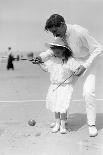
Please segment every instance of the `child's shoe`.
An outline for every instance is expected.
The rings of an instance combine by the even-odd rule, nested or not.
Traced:
[[[54,122],[50,124],[50,128],[53,128],[56,124],[56,122]]]
[[[66,128],[64,128],[60,126],[60,133],[62,134],[66,134],[67,132]]]
[[[96,125],[92,125],[90,126],[89,124],[89,135],[90,137],[94,137],[98,135],[98,132],[95,126]]]
[[[58,132],[60,128],[60,124],[59,123],[55,123],[55,125],[52,130],[52,133],[54,133]]]
[[[60,119],[56,119],[56,121],[52,130],[52,133],[55,133],[59,131],[60,127]]]
[[[61,120],[60,133],[62,134],[66,134],[67,133],[66,126],[65,128],[66,121],[65,120]]]

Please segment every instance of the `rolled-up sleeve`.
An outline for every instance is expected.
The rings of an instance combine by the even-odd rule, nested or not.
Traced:
[[[81,39],[82,39],[83,46],[87,48],[88,48],[89,53],[90,55],[86,62],[85,62],[83,66],[86,68],[88,68],[92,63],[96,57],[102,53],[103,53],[103,49],[100,43],[99,43],[87,32],[85,33],[83,33],[83,35]]]
[[[43,62],[44,62],[50,59],[50,57],[54,56],[53,55],[53,51],[49,49],[46,51],[39,54],[41,55],[39,55],[41,58]]]
[[[67,63],[63,65],[64,69],[67,69],[71,71],[75,71],[80,65],[80,63],[73,58],[70,58],[67,62]]]

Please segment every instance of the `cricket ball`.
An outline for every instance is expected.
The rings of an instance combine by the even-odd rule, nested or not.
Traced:
[[[36,122],[36,121],[31,119],[31,120],[28,121],[28,124],[31,126],[35,126]]]

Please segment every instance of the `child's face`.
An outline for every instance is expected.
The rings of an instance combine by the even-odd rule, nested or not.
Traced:
[[[56,49],[52,49],[55,56],[59,58],[62,58],[63,56],[64,50],[63,49],[59,49],[55,48]]]

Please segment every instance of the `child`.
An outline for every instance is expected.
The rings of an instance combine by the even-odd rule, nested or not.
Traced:
[[[72,75],[75,70],[79,67],[79,63],[72,57],[72,53],[67,47],[54,44],[53,43],[50,47],[53,53],[52,57],[47,61],[43,63],[39,61],[39,63],[42,69],[49,72],[50,74],[50,78],[51,84],[48,91],[46,99],[46,108],[50,110],[55,113],[55,123],[53,129],[52,127],[52,132],[54,133],[60,130],[60,133],[65,134],[67,131],[65,125],[67,117],[67,111],[69,107],[70,99],[71,101],[71,96],[73,92],[73,86],[75,82],[75,76]]]

